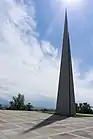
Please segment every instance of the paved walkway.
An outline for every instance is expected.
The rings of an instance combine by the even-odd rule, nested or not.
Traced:
[[[33,112],[15,111],[9,111],[1,110],[0,113],[0,139],[93,139],[93,118],[70,118],[60,117],[52,115],[37,112]]]

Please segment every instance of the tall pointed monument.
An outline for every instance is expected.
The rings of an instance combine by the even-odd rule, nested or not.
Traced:
[[[70,47],[70,42],[69,38],[68,25],[67,14],[67,10],[65,13],[65,18],[64,33],[63,40],[62,55],[61,59],[60,74],[59,81],[58,92],[57,101],[56,110],[56,114],[59,114],[65,116],[74,116],[76,113],[75,99],[74,92],[73,75],[72,68],[71,56]]]

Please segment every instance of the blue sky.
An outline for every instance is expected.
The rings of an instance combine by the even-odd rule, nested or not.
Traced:
[[[28,101],[32,101],[36,105],[44,105],[48,107],[53,107],[56,102],[58,83],[59,71],[61,50],[64,22],[64,18],[65,6],[68,10],[68,18],[70,39],[72,56],[73,67],[75,88],[75,94],[77,102],[87,102],[93,105],[93,71],[93,28],[93,12],[92,8],[93,2],[88,0],[78,0],[76,5],[74,2],[68,5],[67,3],[63,4],[62,0],[35,0],[37,1],[31,0],[4,0],[0,2],[0,64],[0,97],[4,99],[8,99],[10,100],[12,96],[17,94],[17,92],[23,93]]]
[[[85,1],[86,2],[82,1],[82,7],[75,7],[75,8],[68,6],[68,14],[69,28],[71,43],[72,52],[73,56],[78,57],[78,58],[83,60],[81,65],[82,67],[81,71],[82,70],[88,70],[89,67],[93,64],[91,56],[92,56],[92,33],[93,35],[92,29],[93,21],[92,16],[93,12],[92,7],[93,2],[92,1],[88,2],[87,0]],[[62,37],[64,22],[64,14],[65,8],[64,10],[63,5],[61,8],[58,4],[58,1],[57,3],[52,0],[51,1],[41,0],[42,1],[37,0],[35,3],[36,13],[37,26],[37,30],[39,33],[39,39],[42,39],[50,41],[54,47],[58,48],[59,53],[60,55],[60,50],[62,41]],[[82,51],[84,51],[83,55],[82,56]],[[86,50],[86,51],[83,50],[87,49]],[[59,8],[61,9],[58,9]]]

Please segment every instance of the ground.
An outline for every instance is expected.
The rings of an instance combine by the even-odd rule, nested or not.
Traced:
[[[93,117],[69,118],[52,115],[43,113],[36,112],[32,111],[33,112],[15,111],[11,111],[1,110],[0,113],[0,139],[93,139]]]

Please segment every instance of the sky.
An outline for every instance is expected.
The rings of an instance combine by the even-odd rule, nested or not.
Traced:
[[[69,4],[65,3],[60,0],[4,0],[0,2],[0,98],[4,99],[11,100],[13,95],[16,95],[18,92],[23,93],[27,101],[31,101],[34,105],[39,106],[51,107],[55,107],[56,103],[57,94],[59,77],[60,59],[62,47],[62,43],[64,24],[64,18],[65,8],[67,8],[68,14],[68,19],[70,40],[73,70],[75,93],[76,102],[87,102],[93,106],[93,45],[93,11],[92,4],[93,6],[93,1],[85,0],[76,0],[80,2],[74,3],[74,2]]]

